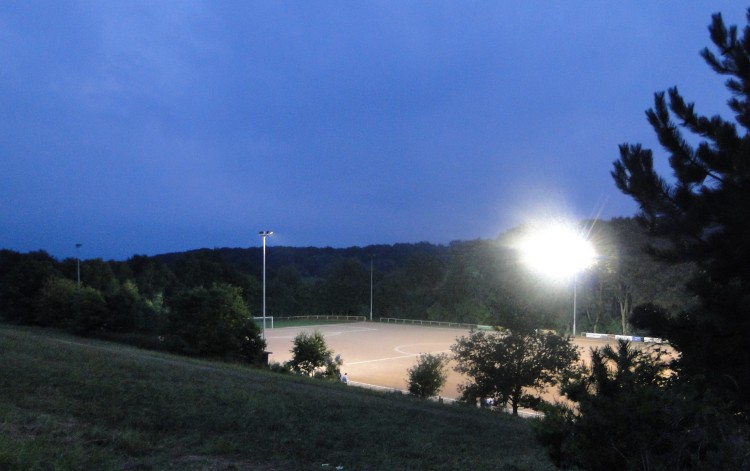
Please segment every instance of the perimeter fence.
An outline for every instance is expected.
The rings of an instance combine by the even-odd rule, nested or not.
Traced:
[[[365,321],[367,320],[366,316],[337,315],[305,315],[301,316],[276,316],[275,318],[276,322],[291,321],[324,320],[332,320],[355,321]]]
[[[466,323],[440,321],[424,320],[410,319],[388,318],[380,318],[380,323],[389,323],[402,324],[426,326],[430,326],[454,328],[482,330],[494,330],[494,327],[489,325],[482,325]]]

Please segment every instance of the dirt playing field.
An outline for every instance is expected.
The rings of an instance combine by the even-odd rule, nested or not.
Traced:
[[[340,354],[344,361],[341,371],[347,373],[350,384],[357,386],[371,386],[402,390],[407,389],[407,370],[415,364],[417,355],[424,353],[446,353],[451,354],[450,349],[458,337],[466,336],[470,333],[466,329],[360,322],[308,327],[269,328],[265,333],[269,351],[273,352],[269,361],[282,363],[290,359],[293,339],[300,331],[312,332],[317,329],[324,335],[327,345],[336,354]],[[452,399],[458,397],[457,386],[467,380],[450,368],[447,384],[441,392],[441,396]],[[581,350],[582,356],[588,356],[588,348],[604,346],[608,341],[601,340],[577,339],[575,342]]]

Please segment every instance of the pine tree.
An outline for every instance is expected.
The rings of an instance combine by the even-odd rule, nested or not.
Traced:
[[[639,217],[653,233],[668,236],[672,243],[670,248],[651,248],[654,255],[676,261],[695,261],[701,272],[688,286],[701,300],[699,308],[667,317],[655,314],[639,316],[637,322],[670,340],[683,353],[680,361],[681,375],[694,383],[701,380],[705,386],[718,391],[740,410],[750,411],[750,133],[750,26],[745,27],[740,38],[736,26],[726,27],[720,14],[714,14],[708,30],[717,53],[705,48],[700,55],[715,72],[728,77],[725,83],[732,96],[727,105],[734,114],[732,121],[718,116],[706,117],[696,113],[694,103],[687,103],[675,87],[655,95],[655,106],[645,113],[668,157],[675,179],[668,181],[654,171],[652,151],[637,145],[624,144],[620,146],[620,157],[614,164],[612,175],[619,189],[633,198],[640,206]],[[750,25],[750,8],[746,18]],[[683,133],[693,134],[689,140]]]

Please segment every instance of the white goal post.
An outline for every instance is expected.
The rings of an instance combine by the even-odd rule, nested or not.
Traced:
[[[272,316],[262,316],[258,317],[254,317],[253,319],[258,322],[261,324],[259,325],[264,325],[263,320],[269,320],[270,318],[270,328],[273,329],[274,327],[274,317]]]

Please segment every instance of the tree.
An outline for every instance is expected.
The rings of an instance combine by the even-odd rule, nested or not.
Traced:
[[[316,375],[333,379],[338,379],[340,366],[343,362],[339,356],[333,357],[333,352],[328,348],[323,335],[320,331],[315,330],[313,333],[301,332],[294,338],[291,352],[293,355],[292,359],[287,362],[292,371],[310,376]]]
[[[357,258],[348,258],[335,261],[328,267],[324,281],[319,286],[320,312],[330,314],[359,315],[364,312],[364,308],[369,302],[369,285],[370,279],[369,272]]]
[[[592,349],[590,366],[583,366],[563,379],[561,391],[572,403],[560,403],[546,408],[544,419],[535,427],[537,435],[548,448],[553,459],[559,466],[593,470],[606,469],[745,469],[747,443],[719,412],[723,406],[708,400],[696,401],[679,388],[674,388],[667,352],[659,348],[638,347],[626,341],[619,341],[616,346],[608,345],[600,349]]]
[[[735,25],[727,29],[719,13],[713,15],[709,31],[717,53],[704,49],[700,54],[713,70],[728,77],[725,83],[731,95],[728,105],[734,114],[732,122],[717,115],[709,118],[696,113],[694,104],[686,102],[675,87],[655,95],[655,106],[645,113],[668,157],[676,179],[670,183],[654,171],[652,151],[638,145],[622,144],[612,175],[618,188],[637,202],[640,208],[639,218],[654,234],[667,236],[672,243],[669,248],[651,248],[651,254],[673,261],[692,261],[698,264],[699,273],[689,285],[700,301],[699,307],[668,318],[642,318],[642,327],[652,329],[654,334],[668,338],[681,352],[680,365],[682,378],[705,378],[705,384],[723,394],[745,413],[750,412],[750,342],[744,332],[750,331],[750,233],[750,82],[750,28],[746,28],[739,39]],[[683,138],[683,131],[693,134],[693,139]],[[747,14],[750,24],[750,9]]]
[[[325,369],[322,371],[316,371],[315,376],[319,378],[341,381],[348,384],[348,379],[346,379],[346,375],[342,380],[341,369],[342,364],[343,366],[343,360],[340,355],[337,355],[333,358],[329,356],[326,360],[325,365]]]
[[[395,317],[427,319],[429,315],[428,310],[434,306],[437,298],[444,286],[446,274],[446,264],[441,258],[433,254],[417,252],[409,257],[402,269],[392,274],[384,283],[383,298],[379,305]]]
[[[424,354],[417,357],[417,364],[408,370],[408,389],[410,394],[419,398],[428,398],[438,395],[440,391],[445,384],[447,379],[447,370],[448,356],[445,354]]]
[[[0,316],[9,321],[21,323],[34,323],[34,305],[37,293],[45,284],[49,278],[60,276],[58,265],[57,261],[44,251],[31,252],[27,254],[21,254],[3,249],[0,253]]]
[[[47,280],[44,285],[37,293],[34,304],[34,323],[45,326],[64,328],[69,327],[75,316],[73,301],[74,294],[78,288],[76,282],[70,279],[61,277],[52,277]]]
[[[106,330],[108,321],[109,314],[105,300],[101,292],[94,288],[85,286],[72,291],[72,308],[74,316],[70,326],[75,334],[86,336]]]
[[[633,325],[630,319],[636,306],[643,303],[653,303],[675,313],[688,308],[693,304],[694,297],[687,292],[685,285],[695,271],[694,265],[690,263],[671,263],[651,257],[643,250],[645,246],[662,244],[667,241],[651,236],[634,218],[615,218],[609,221],[590,221],[585,224],[591,228],[591,239],[598,255],[596,263],[577,276],[578,310],[582,314],[579,324],[581,331],[604,332],[628,334],[632,332]]]
[[[450,257],[445,268],[445,275],[440,278],[440,285],[436,287],[436,301],[428,310],[429,318],[437,320],[445,320],[483,324],[488,324],[493,322],[492,316],[494,312],[492,304],[495,299],[495,290],[498,266],[496,253],[499,249],[494,242],[477,240],[465,242],[454,242],[450,244]]]
[[[477,399],[488,398],[503,406],[510,403],[514,415],[518,415],[518,409],[522,401],[537,400],[542,391],[556,384],[560,377],[578,358],[576,347],[568,340],[556,334],[533,331],[516,331],[496,332],[474,331],[467,337],[461,337],[451,348],[457,363],[455,370],[468,376],[472,379],[460,387],[461,399],[474,404]],[[525,394],[529,389],[536,391],[536,396]]]
[[[103,295],[107,303],[107,308],[109,312],[107,316],[107,331],[112,332],[132,332],[140,325],[145,325],[143,311],[147,309],[146,303],[143,301],[138,293],[138,288],[133,281],[127,280]]]
[[[158,297],[171,294],[175,287],[179,284],[176,275],[171,271],[167,265],[153,258],[141,255],[136,255],[125,262],[135,281],[142,296],[148,299],[154,299]]]
[[[117,288],[117,281],[111,266],[111,262],[106,262],[99,258],[80,261],[81,284],[94,288],[103,293],[111,292]]]
[[[179,352],[199,356],[236,358],[251,362],[256,361],[266,345],[260,337],[260,330],[255,324],[242,298],[241,289],[230,285],[220,284],[208,288],[200,287],[187,290],[173,297],[169,302],[170,311],[168,315],[166,331],[167,340],[172,349]]]
[[[306,314],[305,309],[311,304],[311,287],[310,283],[302,279],[298,269],[293,266],[288,265],[280,268],[273,279],[268,284],[268,304],[273,306],[274,315],[279,316],[296,316]]]

